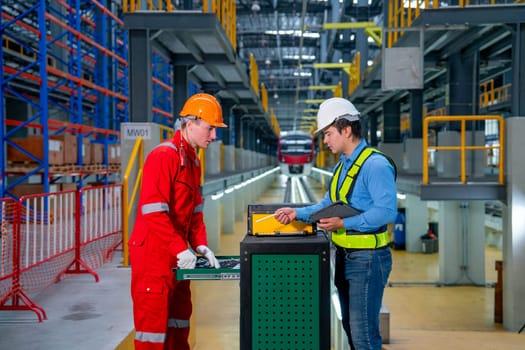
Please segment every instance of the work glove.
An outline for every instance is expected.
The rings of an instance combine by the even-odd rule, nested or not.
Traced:
[[[201,254],[209,261],[210,267],[219,268],[220,268],[220,264],[218,260],[216,258],[212,250],[207,247],[208,246],[201,245],[196,248],[197,252]]]
[[[194,269],[196,265],[196,262],[197,258],[191,250],[187,249],[176,255],[178,259],[177,267],[183,269]]]

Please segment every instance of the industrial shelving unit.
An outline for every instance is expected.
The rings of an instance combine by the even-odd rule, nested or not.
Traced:
[[[123,28],[123,22],[116,14],[121,12],[120,6],[116,1],[106,0],[79,1],[73,0],[59,0],[51,2],[43,0],[26,1],[3,1],[0,8],[2,41],[0,56],[3,73],[0,77],[0,121],[2,125],[0,151],[4,156],[0,164],[1,174],[12,175],[0,185],[0,197],[11,194],[10,190],[15,186],[26,182],[33,175],[41,175],[43,192],[49,192],[49,185],[62,176],[73,176],[81,187],[84,176],[95,175],[97,181],[106,180],[110,173],[120,171],[113,167],[118,151],[120,123],[128,120],[128,93],[127,32]],[[66,156],[76,152],[76,157],[69,157],[64,164],[50,159],[57,144],[50,140],[63,140],[62,151]],[[31,147],[16,141],[31,134],[38,134],[40,145]],[[97,149],[97,156],[89,166],[84,164],[86,152],[91,146]],[[17,153],[22,162],[12,163],[5,155],[10,152]]]
[[[163,125],[169,126],[173,125],[172,103],[173,81],[173,67],[171,63],[158,54],[154,53],[152,59],[153,67],[152,67],[153,105],[153,122]]]

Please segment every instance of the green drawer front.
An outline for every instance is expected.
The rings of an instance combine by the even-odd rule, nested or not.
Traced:
[[[319,289],[319,255],[277,255],[253,254],[252,259],[252,350],[270,350],[319,349]]]

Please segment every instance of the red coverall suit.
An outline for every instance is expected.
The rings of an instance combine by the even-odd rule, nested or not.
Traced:
[[[179,130],[172,139],[158,146],[150,152],[145,162],[140,196],[135,225],[129,242],[132,273],[131,290],[135,328],[135,349],[165,349],[188,350],[189,322],[192,311],[190,281],[177,281],[171,269],[177,266],[177,254],[188,249],[188,241],[193,249],[200,245],[207,245],[206,231],[202,213],[203,201],[200,191],[200,166],[195,150],[184,141]]]

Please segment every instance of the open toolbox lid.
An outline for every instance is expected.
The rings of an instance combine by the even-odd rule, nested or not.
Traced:
[[[248,235],[257,236],[302,236],[316,234],[316,229],[315,224],[306,223],[293,220],[290,224],[284,225],[279,222],[273,217],[273,213],[278,209],[284,207],[290,207],[294,208],[307,206],[309,204],[283,203],[271,203],[269,204],[249,204],[247,211],[247,231]]]
[[[216,256],[222,266],[219,268],[211,268],[207,259],[203,257],[197,257],[196,269],[182,269],[174,268],[173,270],[176,275],[176,279],[180,281],[183,280],[240,280],[240,256]]]

